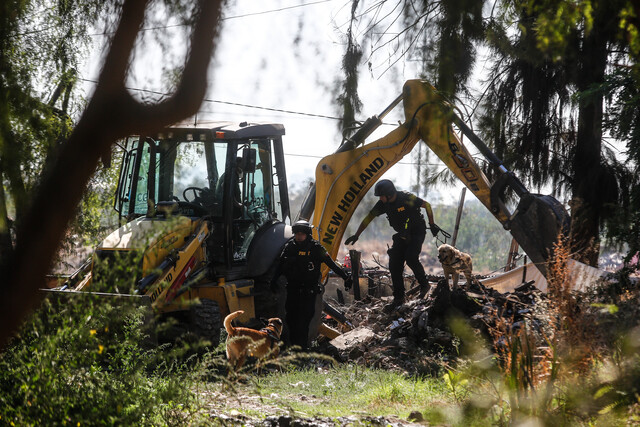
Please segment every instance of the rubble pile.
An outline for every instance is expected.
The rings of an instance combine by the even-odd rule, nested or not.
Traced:
[[[515,328],[526,316],[533,318],[535,305],[547,298],[531,284],[523,284],[512,293],[502,294],[490,288],[485,287],[477,281],[468,288],[464,284],[452,292],[446,280],[442,279],[432,287],[427,296],[423,300],[414,295],[418,292],[408,291],[408,298],[404,304],[391,310],[390,297],[366,295],[363,299],[337,308],[343,312],[353,328],[331,341],[320,343],[320,350],[331,355],[341,362],[350,362],[370,367],[395,370],[410,374],[426,374],[438,372],[443,364],[457,358],[464,344],[451,330],[451,319],[455,317],[466,319],[467,323],[478,336],[490,342],[489,328],[493,328],[500,319],[505,319]]]

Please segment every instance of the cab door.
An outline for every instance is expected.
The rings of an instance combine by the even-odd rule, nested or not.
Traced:
[[[125,146],[114,203],[114,209],[118,212],[120,220],[130,221],[136,218],[147,214],[149,210],[149,204],[157,201],[158,187],[155,176],[151,176],[149,172],[154,169],[156,145],[154,141],[149,138],[142,139],[138,136],[130,136],[125,142]]]

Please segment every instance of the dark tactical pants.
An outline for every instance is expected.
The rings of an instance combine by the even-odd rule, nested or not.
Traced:
[[[393,246],[388,250],[389,260],[389,268],[392,280],[394,300],[400,301],[404,299],[405,291],[403,273],[405,263],[413,272],[419,284],[429,284],[423,267],[419,260],[419,257],[425,237],[425,232],[411,236],[406,239],[402,239],[398,233],[393,236]]]
[[[299,346],[303,349],[308,349],[309,333],[310,324],[315,312],[315,303],[317,293],[304,287],[294,287],[290,286],[287,288],[286,311],[286,320],[289,331],[289,337],[290,345],[295,345]]]

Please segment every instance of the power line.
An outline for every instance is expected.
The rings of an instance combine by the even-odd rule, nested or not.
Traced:
[[[262,110],[291,114],[298,115],[328,119],[342,121],[343,119],[338,117],[318,114],[301,112],[294,111],[274,108],[251,105],[226,101],[214,100],[204,98],[202,102],[207,102],[214,103],[237,106]]]
[[[343,120],[340,118],[310,113],[298,112],[267,107],[253,106],[253,105],[214,100],[203,99],[204,102],[218,103],[265,110],[290,114],[294,114],[315,117],[339,120]],[[312,158],[316,158],[320,159],[326,157],[326,156],[291,153],[285,153],[285,155],[297,157]],[[415,166],[419,164],[429,166],[442,166],[442,164],[428,163],[404,162],[397,162],[398,164]],[[164,93],[157,91],[127,87],[128,90],[141,91],[165,96],[171,94]],[[83,78],[79,78],[79,80],[92,83],[98,83],[94,80],[92,80]],[[206,123],[207,121],[198,120],[201,123]]]
[[[280,12],[291,9],[299,8],[329,2],[333,0],[320,0],[316,1],[302,4],[275,9],[258,12],[249,13],[241,15],[226,17],[219,19],[222,21],[242,18],[273,13]],[[176,24],[161,26],[141,28],[140,32],[146,31],[150,31],[180,27],[184,27],[192,24]],[[111,35],[115,33],[115,31],[104,31],[106,32],[89,34],[87,35],[91,36],[102,36]]]
[[[397,164],[413,166],[420,164],[420,165],[425,166],[441,167],[445,166],[443,164],[429,163],[406,162],[405,162],[400,161],[395,164]],[[288,153],[283,153],[287,156],[297,157],[310,158],[322,159],[323,158],[327,156],[325,155],[310,155],[306,154]]]
[[[246,17],[251,16],[260,15],[278,12],[286,10],[291,9],[309,6],[318,4],[325,3],[332,1],[333,0],[318,0],[318,1],[306,3],[298,5],[290,6],[277,9],[269,10],[261,12],[257,12],[234,16],[232,17],[223,18],[223,20],[233,19]]]
[[[216,100],[204,99],[203,102],[219,103],[224,104],[264,110],[289,114],[293,114],[314,117],[336,120],[342,120],[341,118],[329,116],[310,113],[306,113],[267,107],[253,106],[253,105],[229,102]],[[283,153],[288,156],[308,158],[315,158],[320,159],[326,157],[326,156],[291,153]],[[126,87],[126,89],[166,96],[170,95],[170,94],[157,91],[136,88]],[[420,164],[424,166],[442,166],[442,164],[428,163],[405,162],[399,161],[397,164],[414,166]],[[79,80],[96,84],[98,81],[83,78],[79,78]],[[201,123],[206,123],[207,121],[198,120]],[[383,123],[383,125],[393,125],[394,124]]]
[[[297,111],[280,109],[276,108],[259,106],[247,104],[204,98],[203,102],[237,106],[268,111],[297,115],[336,120],[342,120],[342,118],[338,117],[319,114],[302,112]],[[142,92],[164,96],[169,96],[172,94],[153,90],[143,89],[130,87],[126,87],[127,90]],[[79,80],[91,83],[98,84],[96,80],[81,78]]]
[[[341,121],[343,120],[342,118],[333,116],[289,110],[280,109],[276,108],[259,106],[247,104],[204,98],[203,102],[213,103],[236,106],[274,112],[296,115],[319,118]],[[126,87],[127,90],[142,92],[164,96],[169,96],[172,94],[158,91],[130,87]],[[91,83],[97,84],[96,80],[87,79],[83,78],[79,78],[79,80]],[[389,125],[396,126],[395,124],[383,123],[383,125]]]

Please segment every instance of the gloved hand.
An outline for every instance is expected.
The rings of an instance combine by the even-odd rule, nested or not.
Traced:
[[[355,244],[357,241],[359,237],[358,235],[352,235],[346,239],[345,244],[348,245]]]
[[[349,291],[353,285],[353,279],[351,275],[349,273],[348,275],[344,280],[344,289],[347,291]]]
[[[430,229],[433,236],[434,237],[438,236],[437,235],[441,230],[440,226],[439,228],[435,223],[431,223],[433,224],[430,224]]]

